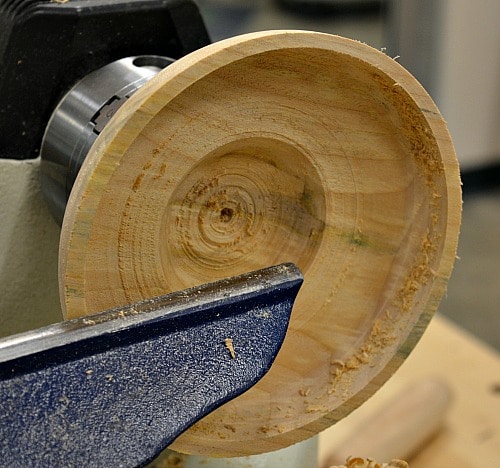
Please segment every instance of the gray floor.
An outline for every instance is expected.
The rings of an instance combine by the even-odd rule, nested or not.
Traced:
[[[440,305],[440,312],[453,320],[498,350],[500,349],[500,250],[498,246],[500,239],[500,191],[496,193],[476,193],[465,198],[464,202],[463,221],[457,261],[449,284],[447,296]],[[380,49],[388,42],[381,15],[359,14],[342,14],[313,17],[285,11],[278,6],[279,2],[272,0],[197,0],[213,41],[242,33],[270,29],[304,29],[332,33],[359,40]]]

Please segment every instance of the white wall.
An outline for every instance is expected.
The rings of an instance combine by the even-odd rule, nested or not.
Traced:
[[[442,0],[442,20],[441,43],[439,49],[439,67],[436,84],[436,100],[441,111],[447,121],[463,169],[485,164],[500,157],[500,0]]]
[[[33,329],[62,320],[62,315],[59,300],[57,274],[59,227],[52,218],[42,197],[39,174],[40,160],[27,160],[21,161],[0,159],[0,337]]]
[[[500,157],[500,0],[391,0],[387,36],[388,54],[399,57],[398,61],[418,78],[436,102],[448,124],[462,169],[469,169],[486,165]]]

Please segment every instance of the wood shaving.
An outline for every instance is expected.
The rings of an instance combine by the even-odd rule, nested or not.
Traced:
[[[235,426],[234,426],[230,424],[226,424],[222,425],[227,429],[234,433],[236,432],[236,430]]]
[[[355,457],[347,457],[346,464],[342,465],[336,465],[329,468],[409,468],[408,463],[402,460],[394,459],[387,463],[379,463],[374,460],[369,458]]]
[[[373,322],[372,328],[366,342],[354,353],[344,360],[332,358],[330,362],[330,376],[329,387],[326,394],[331,395],[337,392],[340,384],[344,390],[345,397],[349,396],[350,381],[352,372],[359,371],[365,365],[370,365],[375,354],[389,346],[395,342],[396,338],[394,322],[390,319],[391,315],[386,313],[383,318],[377,319]]]
[[[305,389],[302,389],[304,388],[299,389],[299,395],[303,397],[305,397],[309,395],[311,389],[309,387]]]
[[[258,431],[264,434],[268,434],[269,432],[280,433],[280,434],[284,432],[285,430],[286,429],[282,426],[277,424],[272,426],[265,425],[261,426]]]
[[[233,344],[233,342],[232,338],[227,338],[224,340],[225,346],[229,351],[232,359],[235,359],[236,356]]]
[[[320,405],[310,405],[306,407],[305,412],[306,414],[317,413],[319,412],[324,413],[328,413],[328,408],[324,406]]]
[[[265,434],[266,434],[270,431],[270,427],[266,425],[264,425],[259,428],[259,432],[261,432]]]

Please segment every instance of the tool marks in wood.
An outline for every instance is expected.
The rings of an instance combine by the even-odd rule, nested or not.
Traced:
[[[61,242],[61,286],[67,317],[85,314],[287,261],[296,262],[306,277],[295,304],[287,338],[269,374],[258,385],[205,418],[175,441],[176,450],[213,455],[244,455],[277,449],[306,438],[336,422],[368,398],[402,363],[423,333],[443,294],[455,259],[461,207],[458,166],[446,125],[432,101],[414,78],[392,59],[366,45],[343,38],[317,33],[278,31],[250,34],[213,44],[170,65],[131,97],[104,129],[84,165],[69,202]]]

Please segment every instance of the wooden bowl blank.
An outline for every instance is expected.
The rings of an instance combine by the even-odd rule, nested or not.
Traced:
[[[461,211],[460,184],[457,162],[446,126],[434,103],[414,78],[394,60],[362,43],[319,33],[274,31],[236,37],[199,50],[168,67],[129,100],[102,133],[83,166],[70,199],[63,226],[60,257],[61,294],[66,317],[74,317],[283,262],[294,261],[305,274],[305,282],[297,300],[287,338],[272,370],[256,387],[212,413],[180,437],[172,447],[179,451],[217,456],[247,455],[277,449],[311,436],[344,417],[377,390],[406,358],[423,332],[445,290],[455,256]]]

